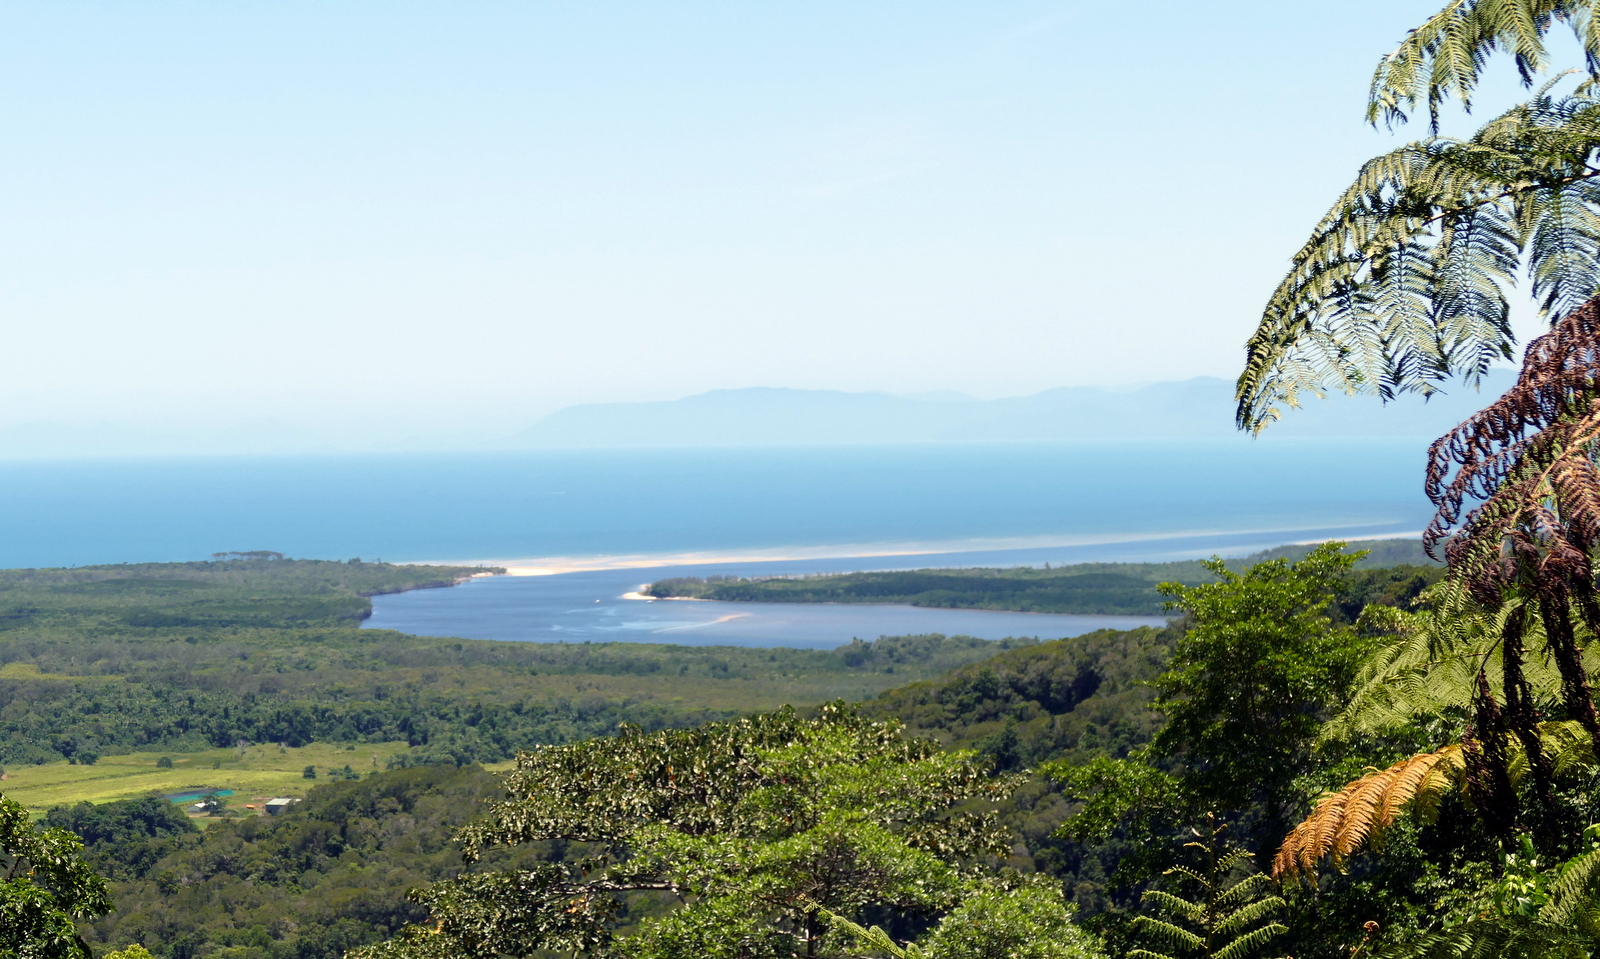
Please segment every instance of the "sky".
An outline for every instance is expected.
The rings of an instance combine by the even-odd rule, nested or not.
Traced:
[[[146,2],[0,3],[0,444],[45,436],[183,435],[192,447],[447,445],[507,434],[571,403],[666,399],[744,386],[1014,396],[1052,388],[1236,375],[1243,344],[1290,256],[1363,159],[1425,131],[1375,132],[1361,118],[1371,67],[1440,0],[1150,2],[548,3]]]

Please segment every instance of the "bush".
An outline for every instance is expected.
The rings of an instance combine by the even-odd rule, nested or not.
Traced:
[[[317,774],[316,769],[314,765],[309,765],[303,769],[303,779],[317,779]]]
[[[157,760],[156,764],[158,768],[168,769],[173,768],[173,760],[169,757],[163,756]]]

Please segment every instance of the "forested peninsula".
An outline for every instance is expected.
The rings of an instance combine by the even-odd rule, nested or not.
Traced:
[[[1217,579],[1199,560],[1161,563],[1084,563],[1055,567],[945,568],[800,576],[671,578],[646,585],[640,594],[656,598],[686,598],[738,602],[905,604],[911,606],[1091,615],[1163,615],[1167,600],[1156,587],[1165,581],[1197,586]],[[1442,576],[1442,567],[1424,552],[1419,540],[1375,540],[1351,542],[1350,549],[1365,552],[1355,577],[1363,602],[1388,602],[1413,595]],[[1298,558],[1310,552],[1311,546],[1283,546],[1232,563],[1238,568],[1276,557]]]
[[[399,743],[393,763],[502,762],[523,748],[613,732],[623,720],[651,729],[699,723],[793,703],[866,698],[887,687],[926,677],[1032,639],[994,643],[967,638],[905,637],[826,651],[629,644],[535,644],[416,637],[392,631],[357,628],[370,611],[370,594],[449,584],[483,569],[259,558],[227,561],[0,571],[0,766],[84,760],[117,751],[222,749],[237,743]]]

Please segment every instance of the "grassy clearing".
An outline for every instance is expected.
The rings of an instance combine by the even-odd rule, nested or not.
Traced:
[[[97,803],[198,789],[234,790],[226,802],[236,809],[258,798],[274,796],[303,796],[309,788],[328,780],[331,769],[342,772],[346,765],[360,775],[386,768],[388,758],[408,750],[405,742],[348,745],[316,743],[297,748],[268,744],[185,753],[144,752],[105,756],[93,765],[72,765],[62,762],[8,768],[0,791],[37,814],[53,806],[87,801]],[[304,779],[303,772],[306,766],[316,766],[318,779]],[[163,755],[173,760],[171,769],[156,766]]]

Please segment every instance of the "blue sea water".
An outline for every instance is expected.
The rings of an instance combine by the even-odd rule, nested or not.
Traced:
[[[936,554],[734,563],[483,580],[461,587],[378,598],[370,625],[422,634],[543,641],[632,641],[832,647],[856,637],[929,632],[1055,637],[1123,623],[1093,618],[863,606],[773,606],[643,602],[620,597],[641,582],[670,575],[797,573],[855,569],[1149,559],[1242,553],[1280,543],[1326,536],[1363,537],[1419,530],[1431,513],[1421,493],[1424,440],[1228,440],[916,445],[877,447],[532,452],[15,462],[0,466],[0,567],[27,567],[203,559],[217,551],[266,549],[310,558],[463,561],[614,555],[816,550],[837,544],[941,544]],[[999,549],[1006,540],[1027,540],[1028,549]]]
[[[226,550],[273,549],[296,557],[443,560],[731,550],[874,543],[944,542],[1015,537],[1118,540],[1164,535],[1347,528],[1370,532],[1420,529],[1430,513],[1422,494],[1423,441],[1269,439],[938,445],[879,447],[475,453],[187,459],[138,459],[0,463],[0,566],[15,567],[199,559]]]

